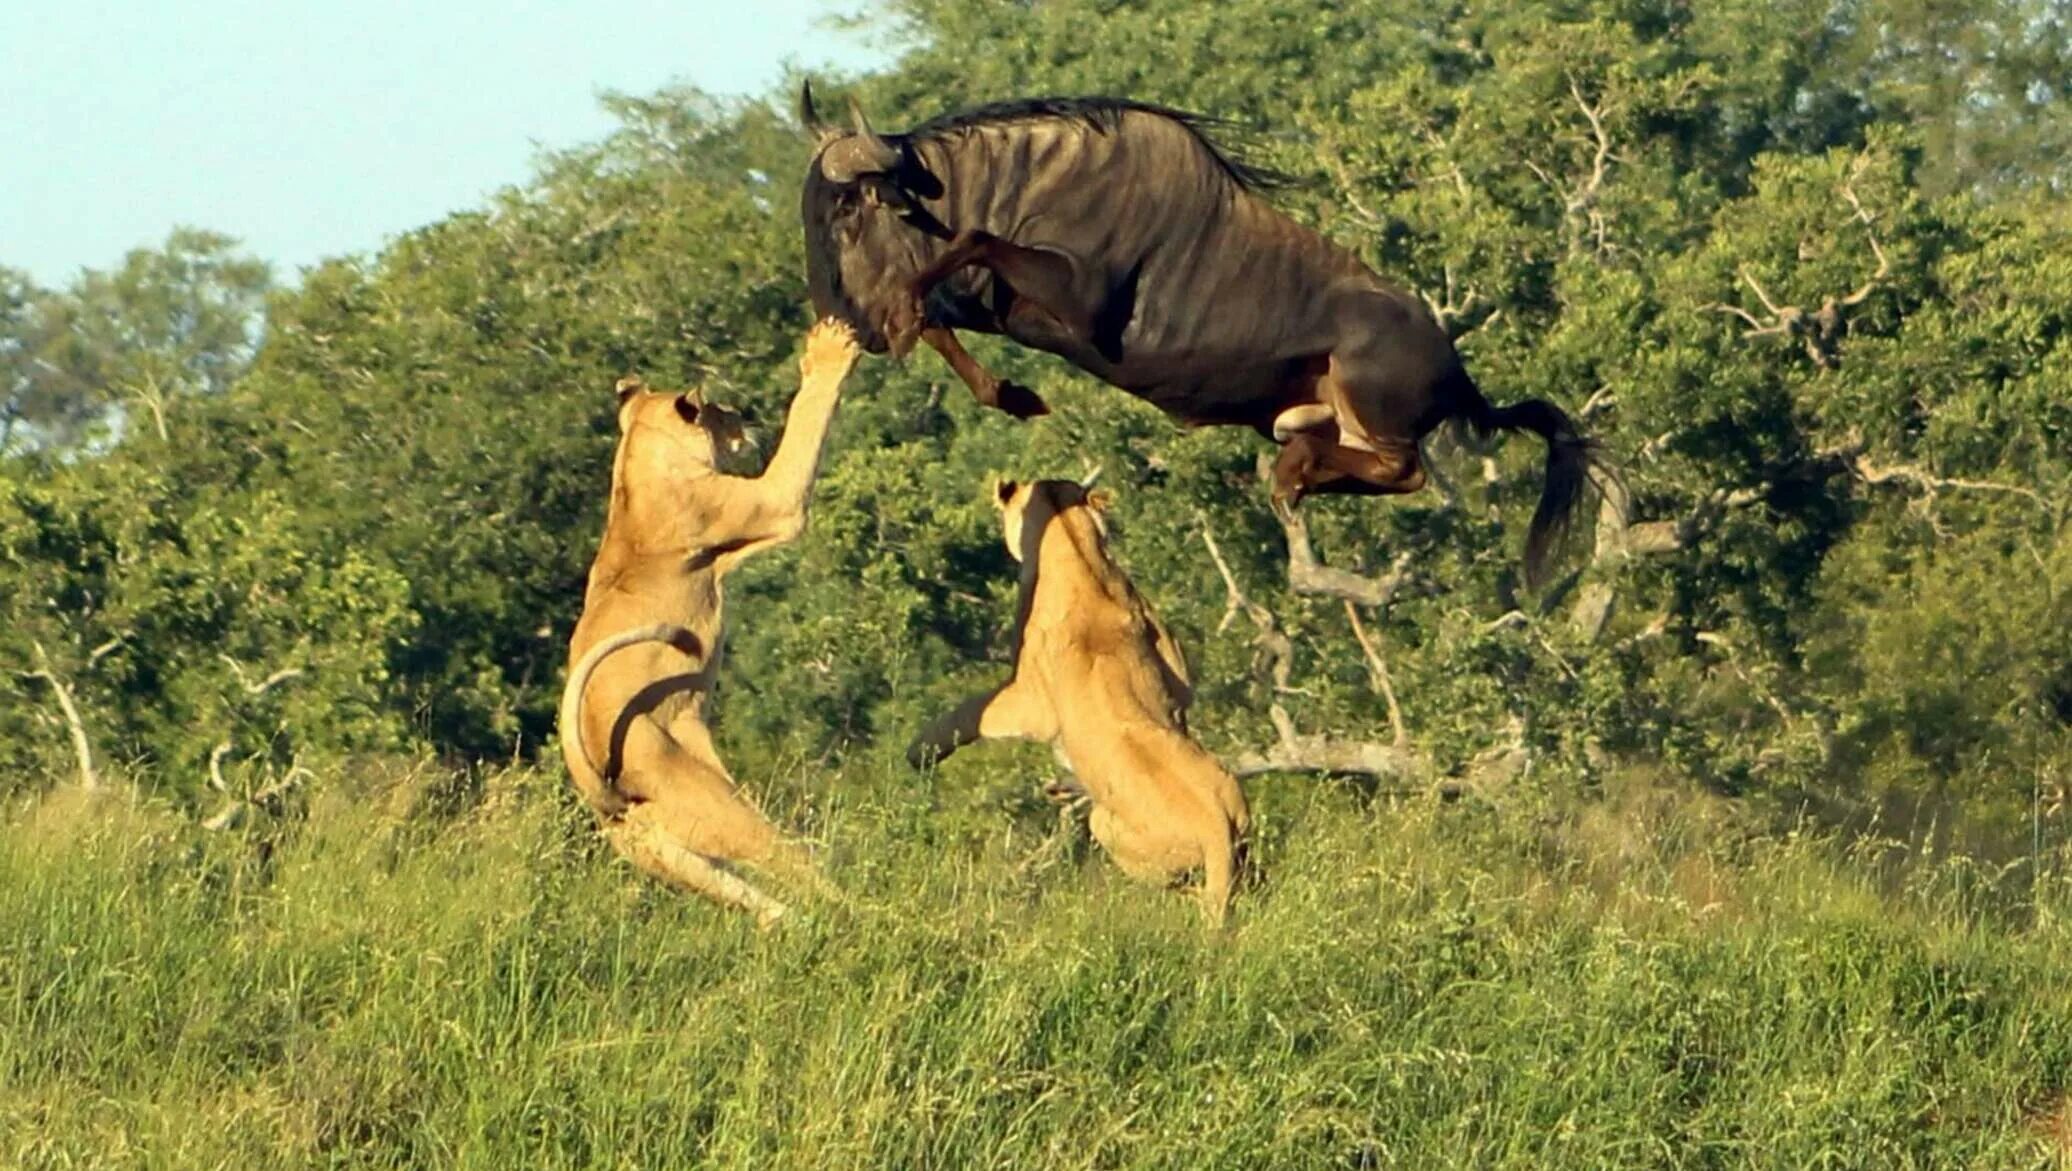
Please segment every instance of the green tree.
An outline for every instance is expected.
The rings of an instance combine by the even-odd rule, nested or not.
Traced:
[[[86,271],[63,293],[37,289],[17,274],[0,274],[0,350],[8,396],[0,422],[12,439],[33,433],[41,443],[74,447],[96,427],[119,417],[166,435],[165,416],[175,399],[192,394],[221,393],[248,367],[259,343],[264,299],[272,284],[268,265],[240,252],[232,238],[191,228],[177,228],[160,249],[134,249],[114,271]]]

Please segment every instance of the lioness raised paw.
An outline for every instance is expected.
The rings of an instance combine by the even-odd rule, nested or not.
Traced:
[[[823,318],[808,331],[805,349],[800,362],[801,377],[805,379],[840,379],[846,376],[857,360],[860,350],[854,331],[847,323],[835,318]]]

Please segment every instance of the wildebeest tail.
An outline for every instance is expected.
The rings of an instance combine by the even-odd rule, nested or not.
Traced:
[[[1494,407],[1462,370],[1449,394],[1453,416],[1466,422],[1481,439],[1498,430],[1528,430],[1542,437],[1549,447],[1542,492],[1528,531],[1525,554],[1527,587],[1537,589],[1545,580],[1549,563],[1564,541],[1597,457],[1596,445],[1580,433],[1569,416],[1557,406],[1542,399],[1529,399],[1504,407]]]
[[[674,624],[660,623],[625,630],[596,642],[571,666],[560,701],[558,716],[559,733],[572,749],[570,767],[580,792],[599,814],[610,817],[623,813],[627,802],[613,789],[606,762],[593,756],[585,742],[582,725],[582,699],[592,675],[605,658],[622,649],[645,642],[664,642],[695,658],[700,652],[700,641],[690,630]]]

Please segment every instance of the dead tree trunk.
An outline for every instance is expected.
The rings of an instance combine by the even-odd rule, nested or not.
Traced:
[[[101,785],[93,762],[90,742],[79,710],[70,689],[52,667],[44,646],[38,641],[31,643],[37,659],[38,669],[28,677],[45,679],[50,685],[67,725],[78,768],[81,788],[89,792],[97,791]]]

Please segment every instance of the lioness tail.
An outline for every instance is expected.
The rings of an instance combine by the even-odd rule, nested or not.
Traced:
[[[677,624],[658,623],[623,631],[596,642],[571,667],[560,701],[558,721],[560,735],[573,749],[571,765],[578,764],[591,775],[575,777],[579,787],[598,813],[614,817],[624,812],[627,804],[615,793],[603,766],[590,754],[583,735],[582,700],[591,676],[603,660],[619,650],[645,642],[664,642],[695,658],[701,651],[697,635]]]

